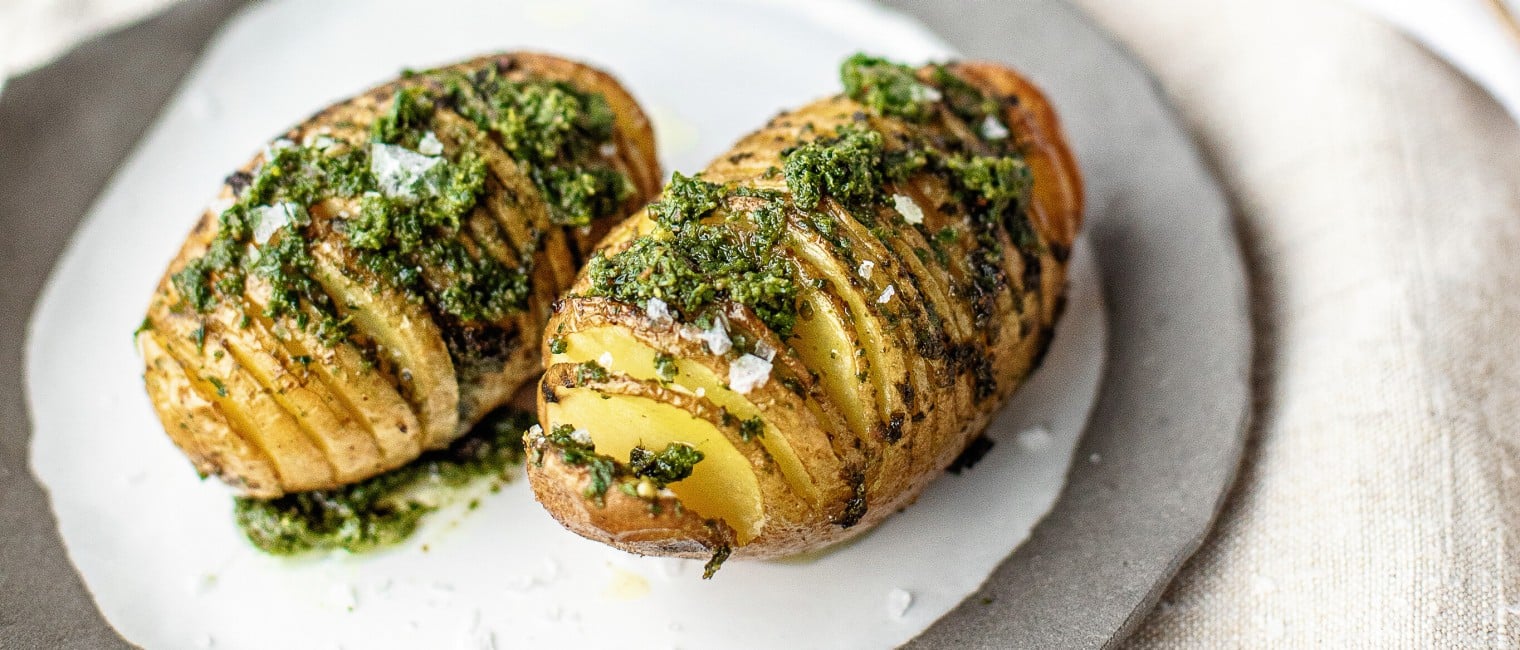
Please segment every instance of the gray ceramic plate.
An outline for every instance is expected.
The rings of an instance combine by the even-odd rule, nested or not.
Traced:
[[[934,2],[918,3],[891,3],[919,17],[968,56],[1006,61],[1028,71],[1060,105],[1089,182],[1089,234],[1103,270],[1112,336],[1103,387],[1066,490],[1050,515],[982,589],[914,642],[921,647],[1078,647],[1111,644],[1128,632],[1206,533],[1237,465],[1246,421],[1250,337],[1242,270],[1223,197],[1144,71],[1071,7],[1059,2]],[[67,234],[141,129],[151,119],[204,40],[238,3],[198,2],[84,47],[52,66],[11,82],[0,96],[0,151],[29,153],[0,159],[0,226],[7,234],[0,269],[9,279],[0,297],[1,362],[17,368],[25,315]],[[108,647],[122,645],[98,615],[65,559],[42,494],[23,470],[28,431],[18,379],[0,378],[0,505],[0,647]]]

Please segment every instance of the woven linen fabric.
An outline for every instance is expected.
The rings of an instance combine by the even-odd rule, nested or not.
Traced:
[[[1084,6],[1152,67],[1231,195],[1250,273],[1256,335],[1253,442],[1215,530],[1127,643],[1133,648],[1250,647],[1482,648],[1520,646],[1520,555],[1515,551],[1520,508],[1520,290],[1520,129],[1493,100],[1462,76],[1388,27],[1340,3],[1295,0],[1081,0]]]

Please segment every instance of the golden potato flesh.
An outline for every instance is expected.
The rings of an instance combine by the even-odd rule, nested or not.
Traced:
[[[405,464],[425,450],[444,447],[541,371],[539,344],[552,302],[572,283],[576,266],[598,237],[656,194],[660,178],[649,121],[616,80],[588,66],[547,55],[511,52],[409,75],[326,109],[286,133],[231,177],[164,275],[137,336],[149,395],[168,434],[203,474],[218,476],[248,496],[265,497],[347,484]]]
[[[689,557],[771,558],[819,548],[862,532],[908,504],[959,455],[1039,361],[1061,308],[1066,260],[1081,221],[1081,179],[1046,98],[1017,73],[992,63],[962,63],[911,68],[858,54],[841,67],[846,92],[777,116],[694,177],[676,176],[657,201],[610,232],[548,321],[539,401],[541,428],[528,434],[530,484],[549,512],[580,535],[637,553]]]

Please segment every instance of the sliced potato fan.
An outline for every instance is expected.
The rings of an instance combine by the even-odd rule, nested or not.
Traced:
[[[641,554],[711,558],[710,570],[727,557],[773,558],[832,544],[859,533],[906,506],[959,455],[1038,362],[1060,312],[1068,255],[1081,221],[1081,180],[1050,106],[1038,90],[1013,71],[993,64],[963,63],[912,68],[858,55],[843,65],[845,93],[781,114],[693,177],[677,175],[656,201],[607,236],[548,322],[539,398],[540,428],[529,431],[529,477],[537,496],[557,519],[583,536]]]
[[[146,362],[145,383],[167,433],[203,474],[218,476],[249,496],[265,497],[348,484],[406,464],[425,450],[443,448],[539,373],[542,325],[592,243],[657,192],[660,176],[648,121],[629,95],[608,74],[550,55],[515,53],[481,58],[404,77],[324,110],[290,131],[228,179],[217,205],[207,210],[159,285],[136,339]]]

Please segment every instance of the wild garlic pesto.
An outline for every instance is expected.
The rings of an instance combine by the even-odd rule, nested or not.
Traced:
[[[275,555],[293,555],[314,551],[343,550],[356,553],[394,545],[410,537],[425,516],[437,509],[434,501],[420,501],[415,494],[420,488],[454,490],[488,478],[497,485],[508,481],[523,458],[522,436],[535,419],[531,414],[504,409],[489,416],[470,433],[454,442],[448,449],[426,453],[412,463],[361,482],[336,489],[297,493],[270,500],[236,498],[234,508],[235,521],[246,537],[260,550]]]

